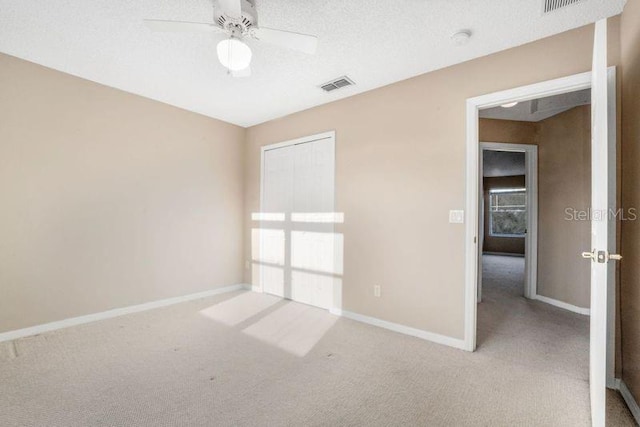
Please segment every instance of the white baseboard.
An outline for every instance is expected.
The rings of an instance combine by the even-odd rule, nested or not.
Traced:
[[[330,311],[332,314],[386,329],[399,333],[415,337],[440,344],[460,349],[465,349],[464,344],[464,340],[454,338],[438,334],[387,321],[380,319],[359,314],[339,309],[331,309]]]
[[[606,386],[608,389],[619,390],[620,390],[620,385],[621,381],[619,378],[615,378],[611,379],[607,377],[606,382]]]
[[[619,390],[625,402],[626,403],[635,419],[636,423],[640,424],[640,407],[634,397],[631,393],[624,382],[625,381],[619,380]]]
[[[237,284],[182,296],[159,300],[110,310],[66,319],[16,330],[0,333],[0,342],[12,340],[78,325],[111,318],[127,314],[139,312],[202,298],[239,290],[247,288],[247,285]]]
[[[537,294],[535,294],[532,299],[536,300],[564,309],[580,314],[590,316],[590,308],[583,308],[554,299]]]

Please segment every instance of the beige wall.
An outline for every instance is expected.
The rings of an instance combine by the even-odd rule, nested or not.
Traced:
[[[245,171],[245,259],[250,260],[250,213],[259,210],[260,146],[332,129],[336,130],[336,209],[345,214],[345,222],[336,227],[336,231],[344,234],[343,309],[457,338],[463,338],[464,301],[464,225],[448,223],[448,210],[464,208],[465,162],[465,101],[470,97],[590,70],[594,27],[588,26],[516,48],[420,76],[375,90],[265,123],[248,129]],[[611,63],[617,64],[618,19],[611,19]],[[373,285],[381,285],[383,297],[373,296]],[[250,271],[246,270],[245,281],[250,280]]]
[[[625,209],[640,209],[640,0],[629,0],[622,15],[621,32],[622,108],[622,204]],[[621,269],[621,289],[620,302],[621,306],[622,372],[622,379],[635,397],[640,402],[640,221],[622,221],[622,254],[624,258],[620,263]]]
[[[585,220],[567,220],[565,209],[570,208],[586,213],[590,206],[591,198],[591,160],[590,153],[591,137],[590,106],[581,106],[542,121],[538,123],[539,189],[538,209],[539,213],[538,268],[538,294],[584,308],[590,307],[590,264],[580,257],[581,252],[589,249],[591,245],[591,233],[590,222]]]
[[[481,118],[479,121],[479,142],[486,142],[512,143],[516,144],[537,144],[538,123],[534,122],[503,120]]]
[[[491,190],[507,188],[522,188],[526,186],[525,175],[519,175],[519,176],[483,177],[484,205],[484,223],[483,252],[516,254],[520,255],[524,255],[525,251],[525,237],[494,237],[490,235],[490,202],[489,198]]]
[[[149,301],[192,293],[241,282],[242,180],[244,129],[90,82],[4,55],[0,57],[0,332]]]

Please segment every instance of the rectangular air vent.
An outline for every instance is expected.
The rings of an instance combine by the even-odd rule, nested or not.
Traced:
[[[586,0],[543,0],[543,14],[549,13],[563,8],[574,4],[582,2]]]
[[[327,92],[329,92],[348,86],[356,84],[347,76],[343,76],[321,85],[320,84],[320,88]]]

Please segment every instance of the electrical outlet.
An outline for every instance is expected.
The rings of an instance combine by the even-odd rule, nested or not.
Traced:
[[[450,210],[449,213],[449,222],[452,223],[464,223],[464,211],[462,210]]]
[[[381,287],[379,285],[375,285],[374,288],[374,296],[376,297],[380,297],[381,293]]]

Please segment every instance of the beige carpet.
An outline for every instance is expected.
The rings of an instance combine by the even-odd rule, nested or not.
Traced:
[[[325,311],[259,294],[237,292],[53,332],[0,345],[0,426],[120,426],[131,425],[170,426],[282,426],[322,425],[361,426],[416,425],[443,426],[585,426],[589,424],[586,352],[586,318],[541,304],[523,300],[514,288],[489,271],[485,272],[485,300],[480,307],[480,347],[472,354],[330,315]],[[619,400],[612,399],[610,425],[633,425],[630,416]],[[509,284],[517,277],[517,266],[511,266]],[[493,260],[509,267],[514,260]]]

